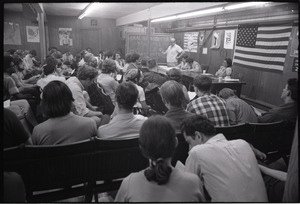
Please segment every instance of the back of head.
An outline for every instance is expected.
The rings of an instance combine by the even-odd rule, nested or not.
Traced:
[[[161,85],[160,89],[160,93],[162,98],[164,102],[169,104],[174,107],[182,107],[185,103],[185,98],[182,87],[179,83],[173,80],[169,80],[171,81],[166,81],[165,83]]]
[[[183,135],[184,131],[186,134],[190,136],[194,136],[195,135],[195,131],[202,133],[207,136],[213,136],[216,134],[216,130],[214,126],[214,123],[210,121],[207,117],[200,115],[192,115],[194,116],[190,116],[183,120],[183,121],[181,124],[181,130]]]
[[[135,83],[138,83],[140,79],[141,75],[141,71],[138,69],[131,69],[127,71],[124,75],[125,82],[126,81],[131,81]]]
[[[132,53],[134,54],[131,54],[131,62],[135,63],[140,57],[140,55],[136,53]]]
[[[16,66],[18,70],[24,70],[24,68],[22,68],[22,69],[18,66],[23,63],[23,60],[21,58],[17,57],[15,57],[14,59],[13,57],[13,62],[15,66]]]
[[[117,71],[116,68],[116,62],[114,60],[110,59],[107,59],[103,61],[101,69],[102,73],[115,73]]]
[[[187,63],[192,64],[194,61],[192,58],[188,57],[186,60]]]
[[[44,87],[42,95],[42,106],[46,115],[51,118],[53,118],[63,116],[67,114],[71,111],[72,103],[74,101],[71,90],[69,88],[64,82],[58,81],[55,80],[50,82]]]
[[[291,94],[290,96],[293,100],[297,102],[298,100],[298,79],[296,78],[290,78],[289,80],[288,78],[287,85],[288,83],[288,88]]]
[[[13,64],[13,58],[12,57],[8,55],[9,56],[5,55],[3,58],[3,60],[4,72],[8,72],[11,68]]]
[[[166,159],[171,158],[176,148],[177,142],[176,138],[175,131],[171,123],[166,117],[158,115],[154,115],[156,116],[152,116],[144,122],[140,130],[140,134],[139,141],[141,150],[144,156],[150,160],[150,168],[146,169],[144,173],[148,181],[154,181],[161,185],[167,183],[172,170],[170,166],[166,163]]]
[[[206,92],[209,92],[211,88],[212,83],[212,79],[208,76],[198,75],[194,78],[193,83],[200,91]]]
[[[224,59],[227,63],[227,67],[231,67],[232,65],[232,60],[230,58],[226,58]]]
[[[36,56],[37,54],[35,50],[34,49],[30,51],[30,53],[32,56]]]
[[[50,56],[46,58],[44,63],[43,64],[51,65],[52,66],[56,67],[58,63],[58,60],[52,56]]]
[[[132,110],[133,108],[133,107],[137,101],[138,95],[138,91],[135,84],[134,83],[129,81],[130,82],[124,82],[119,85],[118,86],[116,92],[116,100],[120,108],[128,110]]]
[[[91,53],[86,53],[84,57],[84,61],[87,63],[95,56]]]
[[[131,54],[126,54],[125,59],[126,64],[127,63],[131,63]]]
[[[148,65],[149,69],[151,69],[157,66],[156,60],[155,59],[152,59],[148,60]]]
[[[90,66],[83,66],[79,68],[77,72],[77,78],[80,80],[86,80],[88,79],[92,80],[96,78],[98,74],[98,71],[94,68]]]
[[[12,55],[17,51],[14,49],[9,49],[7,52],[11,55]]]
[[[180,83],[181,83],[182,79],[182,75],[181,70],[176,68],[174,68],[170,69],[167,73],[167,76],[169,80],[174,80]]]
[[[106,57],[108,58],[112,58],[113,57],[113,53],[111,51],[107,51],[105,54]]]
[[[55,70],[56,68],[57,67],[52,64],[47,64],[43,67],[43,71],[46,76],[53,73]]]
[[[142,59],[141,61],[141,65],[145,67],[147,66],[147,60],[146,59]]]
[[[218,96],[226,100],[227,99],[230,97],[234,97],[235,95],[234,91],[232,89],[228,88],[223,88],[219,93],[218,95],[220,95]]]

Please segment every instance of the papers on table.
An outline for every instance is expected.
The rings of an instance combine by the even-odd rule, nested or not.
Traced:
[[[4,109],[5,108],[10,106],[10,100],[7,100],[3,102],[4,107],[3,105]]]
[[[223,80],[226,82],[239,82],[239,79],[230,79],[232,78],[228,79],[224,78]]]

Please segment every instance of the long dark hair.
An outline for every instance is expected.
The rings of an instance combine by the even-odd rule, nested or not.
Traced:
[[[140,138],[139,136],[140,147],[143,154],[146,157],[150,160],[150,166],[143,172],[148,181],[154,181],[160,185],[165,184],[168,182],[172,169],[167,163],[166,159],[171,158],[177,146],[175,131],[171,123],[167,118],[163,116],[156,115],[151,117],[144,122],[140,130]]]

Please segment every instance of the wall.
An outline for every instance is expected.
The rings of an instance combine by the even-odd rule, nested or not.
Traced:
[[[49,46],[54,46],[63,52],[67,49],[74,54],[87,47],[82,47],[81,40],[81,30],[93,30],[97,29],[101,31],[99,42],[100,40],[100,49],[105,50],[115,51],[121,49],[124,54],[125,50],[125,43],[121,38],[118,28],[116,26],[116,21],[113,19],[95,19],[97,22],[97,26],[91,26],[91,18],[84,18],[81,20],[75,17],[61,16],[55,16],[47,15],[47,21],[45,24],[46,32],[48,32],[48,36],[46,38],[46,44]],[[26,37],[26,25],[38,26],[37,20],[35,23],[25,17],[22,13],[18,12],[4,11],[4,21],[19,23],[21,32],[21,41],[22,45],[4,45],[4,51],[7,51],[9,49],[29,49],[27,50],[35,49],[38,54],[37,58],[40,59],[40,43],[28,43]],[[59,33],[58,35],[59,28],[72,28],[72,32],[73,46],[69,46],[65,47],[59,45]],[[100,50],[93,50],[94,54],[97,54]]]

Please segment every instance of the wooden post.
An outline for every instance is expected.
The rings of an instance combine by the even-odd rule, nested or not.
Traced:
[[[44,13],[42,13],[38,12],[37,16],[39,28],[40,36],[40,44],[41,58],[41,62],[43,62],[46,57],[46,51],[45,34],[44,17]]]
[[[147,52],[148,56],[149,57],[150,57],[150,53],[151,53],[150,49],[151,35],[151,31],[150,33],[151,27],[150,17],[149,16],[148,23],[148,30],[147,34],[148,38],[148,54]]]

